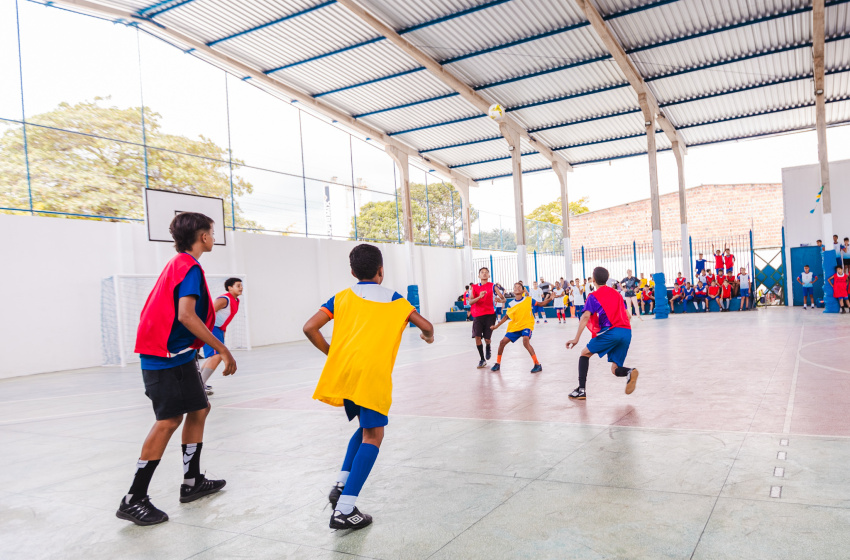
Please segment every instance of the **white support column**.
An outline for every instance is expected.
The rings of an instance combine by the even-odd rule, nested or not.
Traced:
[[[657,156],[654,119],[650,116],[646,121],[647,151],[649,163],[650,192],[651,210],[651,222],[652,232],[655,274],[663,272],[663,251],[661,229],[660,202],[658,189]]]
[[[826,128],[824,76],[825,10],[825,0],[813,0],[812,30],[813,44],[813,64],[815,87],[816,115],[816,129],[817,133],[820,180],[823,189],[821,200],[823,216],[822,221],[824,244],[830,246],[834,232],[831,210],[831,200]]]
[[[462,262],[463,277],[461,280],[462,283],[468,282],[470,278],[476,278],[478,274],[474,271],[471,236],[471,220],[470,207],[469,182],[459,181],[454,183],[460,194],[462,202],[463,243],[464,244]]]
[[[516,220],[517,264],[518,281],[522,281],[526,285],[530,285],[530,280],[528,274],[526,241],[525,237],[524,208],[522,185],[522,178],[521,155],[520,135],[503,122],[500,126],[500,130],[508,143],[511,154],[512,173],[514,192],[514,200]]]
[[[416,285],[413,229],[410,193],[409,166],[408,155],[400,150],[393,146],[386,146],[386,151],[394,161],[399,170],[400,186],[402,197],[403,229],[402,239],[407,249],[407,265],[408,285]]]
[[[564,256],[565,275],[564,278],[568,281],[573,279],[573,268],[570,229],[570,225],[569,221],[570,217],[567,178],[567,170],[565,166],[556,161],[552,165],[552,169],[558,178],[560,185],[562,213],[562,237]]]
[[[690,252],[690,245],[688,229],[687,206],[686,191],[684,169],[684,156],[679,142],[674,142],[672,148],[676,160],[678,175],[679,199],[679,206],[681,230],[681,252],[683,273],[694,285],[694,269],[691,263]]]

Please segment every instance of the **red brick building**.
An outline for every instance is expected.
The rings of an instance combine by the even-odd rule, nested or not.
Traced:
[[[781,231],[783,215],[782,184],[764,184],[703,185],[687,189],[688,222],[690,235],[695,239],[713,239],[733,235],[747,234],[753,228],[755,247],[781,246]],[[651,241],[651,214],[649,198],[634,202],[570,217],[572,246],[599,247]],[[679,197],[678,192],[660,196],[662,238],[666,240],[678,240],[680,236]]]

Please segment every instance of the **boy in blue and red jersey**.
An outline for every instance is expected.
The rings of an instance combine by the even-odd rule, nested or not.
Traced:
[[[240,278],[228,278],[224,284],[226,292],[214,299],[215,323],[211,333],[224,344],[227,327],[232,322],[239,310],[240,304],[239,298],[243,292],[243,284]],[[216,350],[208,345],[204,345],[204,352],[205,361],[201,369],[201,374],[205,387],[207,395],[213,395],[212,386],[207,385],[208,381],[221,361],[221,357]]]
[[[169,228],[178,253],[165,267],[143,308],[137,333],[135,352],[140,354],[145,393],[152,401],[156,422],[144,442],[131,487],[120,503],[116,516],[140,525],[154,525],[168,520],[168,516],[149,501],[148,488],[154,472],[172,435],[184,420],[182,438],[184,477],[180,490],[180,502],[185,503],[219,491],[225,484],[225,480],[209,480],[200,472],[200,459],[205,421],[210,407],[195,359],[196,350],[207,344],[220,353],[225,364],[224,375],[230,375],[236,372],[236,363],[228,349],[210,331],[214,324],[215,315],[204,273],[198,260],[203,253],[211,251],[214,244],[213,221],[203,214],[186,212],[176,215]]]
[[[606,268],[596,267],[593,272],[593,278],[600,288],[588,296],[575,338],[566,343],[567,349],[571,349],[577,345],[585,326],[592,332],[592,339],[582,351],[579,360],[579,387],[568,396],[572,399],[583,400],[587,398],[585,387],[590,357],[597,353],[600,357],[608,356],[614,376],[627,378],[625,393],[630,394],[634,391],[639,373],[637,369],[624,366],[631,339],[630,317],[625,307],[624,301],[618,292],[606,286],[609,274]]]

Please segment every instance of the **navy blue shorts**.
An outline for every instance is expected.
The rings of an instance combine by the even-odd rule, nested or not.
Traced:
[[[355,417],[359,417],[360,427],[365,429],[381,427],[388,425],[388,417],[376,411],[358,405],[351,401],[346,399],[344,402],[344,408],[349,421],[353,420]]]
[[[813,297],[813,287],[805,287],[804,285],[803,290],[803,297]]]
[[[535,314],[543,312],[543,310],[542,306],[536,305],[537,306],[533,306],[533,314]]]
[[[608,356],[608,361],[614,363],[619,366],[623,366],[628,352],[632,335],[631,329],[619,328],[612,328],[590,340],[586,349],[600,357]]]
[[[225,333],[218,327],[214,326],[211,332],[220,342],[224,343]],[[205,344],[203,350],[205,358],[209,358],[214,355],[219,354],[210,346]]]
[[[740,288],[740,297],[745,298],[749,297],[749,289]]]
[[[510,332],[506,332],[505,337],[509,339],[511,343],[515,342],[521,338],[521,337],[526,336],[530,339],[533,333],[531,329],[523,329],[522,331]]]

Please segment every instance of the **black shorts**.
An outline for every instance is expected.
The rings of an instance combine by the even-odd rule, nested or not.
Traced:
[[[164,420],[207,408],[209,404],[203,382],[195,360],[194,359],[184,364],[163,370],[142,370],[145,387],[145,394],[151,399],[155,415],[157,420]]]
[[[473,318],[472,331],[472,338],[479,337],[489,340],[491,338],[493,331],[491,327],[495,325],[496,321],[496,313],[492,314],[483,315]]]

